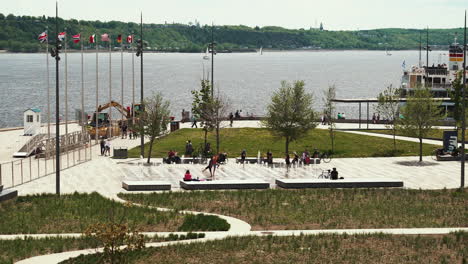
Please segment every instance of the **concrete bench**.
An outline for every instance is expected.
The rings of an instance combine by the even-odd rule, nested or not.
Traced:
[[[180,181],[180,187],[186,190],[215,190],[236,189],[267,189],[271,186],[268,182],[261,180],[217,180],[213,181]]]
[[[151,191],[170,190],[172,185],[168,182],[160,181],[122,181],[122,186],[125,190],[130,191]]]
[[[315,178],[311,179],[276,179],[276,183],[278,187],[289,189],[312,188],[370,188],[393,187],[403,187],[403,181],[394,179],[376,178],[351,178],[334,180],[328,179],[318,179]]]
[[[18,195],[18,194],[17,190],[14,190],[8,189],[0,192],[0,202],[16,198]]]
[[[246,157],[245,159],[245,163],[249,164],[248,163],[252,164],[257,163],[258,163],[258,158],[254,157]],[[242,162],[240,157],[238,158],[236,158],[236,163],[240,163]]]

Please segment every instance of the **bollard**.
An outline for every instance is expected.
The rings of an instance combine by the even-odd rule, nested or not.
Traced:
[[[23,180],[23,159],[20,160],[20,164],[21,178],[21,185],[24,181]]]
[[[14,163],[12,160],[11,164],[12,170],[12,188],[14,185]]]
[[[29,172],[30,180],[29,181],[33,180],[32,179],[32,166],[31,155],[29,158]]]

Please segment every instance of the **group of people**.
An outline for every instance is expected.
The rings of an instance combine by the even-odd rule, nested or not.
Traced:
[[[102,137],[101,136],[100,144],[101,156],[110,156],[110,152],[111,144],[109,140],[107,138],[106,140]]]
[[[168,153],[166,160],[165,158],[164,161],[165,163],[169,164],[176,163],[174,164],[179,164],[181,163],[181,159],[178,155],[178,152],[174,150],[170,150]]]

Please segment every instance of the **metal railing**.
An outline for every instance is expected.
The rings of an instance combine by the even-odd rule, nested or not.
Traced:
[[[10,188],[30,182],[55,173],[55,162],[56,158],[54,154],[45,158],[36,158],[36,156],[30,156],[30,157],[0,164],[0,185],[3,185],[5,189]],[[60,154],[61,171],[67,169],[91,160],[92,158],[91,144],[89,142],[80,147],[69,150]]]

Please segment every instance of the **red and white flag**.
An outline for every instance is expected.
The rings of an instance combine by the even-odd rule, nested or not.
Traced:
[[[80,34],[77,34],[72,36],[73,40],[74,43],[78,43],[80,40],[80,36],[81,38]]]
[[[133,43],[133,37],[134,36],[131,35],[127,36],[127,43]]]
[[[90,36],[89,39],[89,43],[95,43],[95,34],[94,34]]]
[[[101,41],[106,42],[110,41],[109,40],[109,35],[108,34],[105,34],[101,35]]]
[[[47,42],[48,40],[48,36],[46,31],[42,32],[40,35],[39,33],[38,40],[42,43]]]
[[[62,41],[65,39],[66,33],[67,32],[62,32],[58,34],[58,38],[61,42]]]

